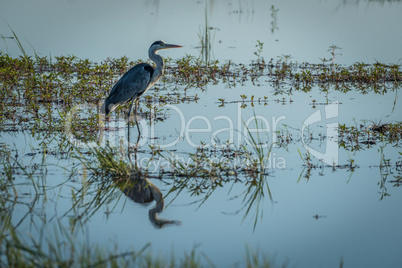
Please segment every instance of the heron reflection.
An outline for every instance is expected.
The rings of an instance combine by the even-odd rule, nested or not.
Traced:
[[[121,188],[124,194],[135,202],[143,204],[152,203],[150,202],[156,201],[155,207],[149,210],[149,218],[151,222],[154,226],[158,228],[162,228],[168,225],[174,224],[175,225],[179,225],[182,223],[179,221],[163,219],[158,217],[158,213],[161,213],[164,209],[164,199],[160,189],[151,182],[146,178],[141,178],[139,174],[132,174],[130,177],[130,181]]]

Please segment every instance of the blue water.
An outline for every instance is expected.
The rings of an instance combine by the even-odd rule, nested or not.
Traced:
[[[289,54],[295,62],[320,62],[320,58],[333,58],[327,48],[333,44],[343,49],[337,51],[336,62],[347,64],[361,61],[395,63],[402,58],[400,47],[401,40],[400,30],[402,6],[401,1],[326,1],[312,0],[272,1],[254,0],[221,2],[213,1],[122,1],[115,2],[105,1],[53,1],[24,1],[2,1],[0,11],[0,33],[7,37],[13,35],[8,25],[15,31],[27,52],[33,53],[32,46],[39,55],[46,56],[75,55],[79,57],[99,61],[112,57],[120,57],[125,55],[132,59],[146,59],[148,46],[154,41],[161,39],[167,42],[181,44],[184,49],[168,51],[165,55],[176,59],[184,54],[199,55],[200,37],[205,27],[205,9],[207,13],[209,27],[213,27],[211,34],[213,57],[221,61],[231,60],[241,63],[248,63],[254,56],[255,46],[258,40],[264,43],[263,56],[267,59]],[[0,43],[0,48],[15,56],[21,52],[11,39]],[[274,19],[271,8],[272,4],[278,10]],[[275,20],[277,29],[271,25]]]

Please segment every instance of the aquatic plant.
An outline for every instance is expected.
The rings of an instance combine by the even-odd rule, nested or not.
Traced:
[[[211,32],[216,29],[216,28],[209,26],[208,21],[207,4],[205,7],[205,23],[203,27],[198,34],[199,39],[200,41],[200,45],[201,51],[200,53],[203,57],[204,62],[207,64],[210,62],[213,51],[212,48],[213,41],[215,36],[215,31],[213,36],[211,38]]]
[[[351,126],[349,127],[344,124],[339,124],[339,146],[347,150],[354,151],[370,148],[379,143],[380,142],[386,142],[392,144],[395,146],[400,146],[400,142],[402,137],[402,122],[395,123],[389,123],[385,124],[375,123],[371,125],[367,126],[366,124],[359,124],[359,126]]]
[[[54,229],[54,235],[53,239],[47,237],[45,238],[41,237],[37,239],[31,237],[27,237],[16,229],[11,222],[10,217],[1,216],[0,220],[1,224],[0,235],[0,266],[5,267],[56,267],[54,266],[63,267],[131,267],[137,263],[141,263],[148,260],[143,253],[149,248],[149,244],[145,245],[142,249],[135,251],[119,252],[118,247],[113,250],[108,250],[100,246],[95,246],[77,242],[75,237],[64,227],[59,222],[59,226]],[[43,225],[41,228],[45,229],[47,225]],[[43,230],[40,235],[44,236]]]
[[[257,61],[250,64],[236,64],[231,61],[221,64],[217,61],[206,62],[189,55],[175,60],[167,59],[166,77],[150,93],[149,97],[141,102],[139,114],[154,121],[161,120],[157,114],[165,105],[186,102],[197,102],[199,98],[196,89],[205,90],[208,84],[224,83],[229,87],[244,85],[248,80],[257,86],[259,77],[266,77],[275,91],[274,95],[289,94],[295,90],[308,92],[316,85],[321,91],[328,92],[334,90],[345,92],[357,90],[364,94],[371,92],[382,94],[399,88],[402,76],[399,64],[385,64],[377,62],[373,64],[357,63],[350,66],[305,63],[301,64],[290,62],[290,55],[284,55],[275,60],[265,61],[262,55],[263,43],[259,42],[256,46]],[[80,59],[72,55],[52,58],[27,55],[25,51],[19,58],[13,58],[0,51],[0,82],[3,94],[0,98],[0,131],[30,130],[34,134],[45,131],[61,132],[65,122],[59,120],[60,115],[67,115],[73,107],[85,103],[93,107],[99,106],[100,102],[105,98],[111,87],[121,75],[125,71],[132,65],[141,61],[132,62],[126,57],[115,59],[109,58],[99,64],[88,59]],[[91,116],[75,120],[77,135],[83,139],[92,132],[97,132],[96,127],[99,117],[97,109],[91,109]],[[244,92],[242,99],[243,108],[247,108],[245,100],[248,95]],[[116,110],[117,116],[127,107]],[[170,92],[172,85],[176,92]],[[251,106],[257,103],[251,99]],[[193,88],[193,93],[189,93],[189,88]],[[92,120],[88,125],[87,119]]]
[[[253,166],[258,166],[258,172],[263,174],[267,174],[268,161],[273,147],[273,143],[271,143],[268,147],[268,143],[263,141],[260,135],[260,133],[263,128],[262,122],[260,128],[259,128],[258,124],[258,120],[255,114],[254,115],[254,122],[256,127],[255,132],[257,133],[256,136],[252,135],[252,134],[249,127],[243,122],[244,125],[248,135],[247,134],[246,138],[251,145],[257,157],[252,161]],[[247,151],[248,151],[247,147],[243,145],[243,148]]]

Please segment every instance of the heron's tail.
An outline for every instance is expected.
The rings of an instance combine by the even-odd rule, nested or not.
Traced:
[[[103,113],[106,117],[110,113],[117,108],[118,105],[115,104],[110,102],[107,98],[101,107],[101,113]]]
[[[106,101],[102,104],[101,109],[101,113],[105,114],[107,117],[108,113],[106,110]]]
[[[102,113],[106,116],[116,108],[116,104],[115,106],[112,102],[111,104],[107,98],[101,107],[101,113]]]

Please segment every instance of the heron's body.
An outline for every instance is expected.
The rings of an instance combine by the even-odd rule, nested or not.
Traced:
[[[154,78],[155,82],[151,83],[151,79],[154,72],[154,68],[146,63],[142,63],[133,67],[121,77],[119,81],[115,84],[101,109],[106,115],[107,115],[120,105],[133,100],[139,97],[145,93],[150,87],[160,79],[160,77]]]
[[[106,116],[120,105],[131,101],[130,109],[128,115],[130,117],[131,110],[134,103],[138,105],[138,98],[142,95],[160,79],[163,74],[164,65],[163,58],[157,54],[158,50],[180,47],[182,46],[167,44],[162,41],[156,41],[150,46],[148,53],[151,60],[155,62],[156,66],[155,68],[146,63],[137,64],[122,76],[112,89],[101,108],[101,110]],[[136,119],[138,131],[139,129],[137,119]],[[135,108],[135,115],[136,113],[136,107]]]

